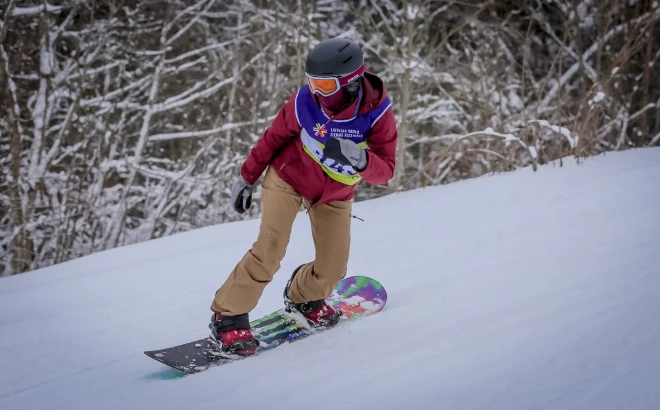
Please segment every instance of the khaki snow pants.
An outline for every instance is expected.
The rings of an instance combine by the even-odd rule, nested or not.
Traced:
[[[262,185],[262,213],[260,229],[257,240],[236,266],[225,282],[217,291],[211,307],[212,311],[231,316],[247,313],[254,309],[265,288],[279,269],[289,243],[293,223],[304,199],[295,189],[279,177],[272,167],[269,167]],[[346,275],[350,243],[351,201],[336,201],[328,204],[315,204],[308,208],[316,254],[314,261],[304,264],[296,274],[288,295],[294,303],[300,303],[327,298],[342,278]]]

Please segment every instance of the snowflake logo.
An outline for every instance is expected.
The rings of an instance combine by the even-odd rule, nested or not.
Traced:
[[[322,125],[319,123],[318,123],[314,126],[313,130],[315,131],[315,136],[319,136],[323,138],[327,132],[326,125]]]

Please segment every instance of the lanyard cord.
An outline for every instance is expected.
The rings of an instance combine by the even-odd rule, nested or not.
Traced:
[[[354,110],[353,117],[353,118],[357,117],[357,113],[358,113],[361,102],[362,96],[363,96],[362,89],[361,87],[358,91],[358,96],[356,105]],[[344,110],[342,109],[336,114],[329,116],[327,121],[326,122],[323,127],[326,127],[329,123],[331,121],[340,113]],[[363,219],[352,214],[351,213],[351,218],[359,220],[363,222],[364,222],[364,219]],[[310,206],[309,207],[309,203],[306,207],[308,215]],[[324,108],[321,106],[322,111],[324,112]],[[307,201],[302,201],[305,202]]]

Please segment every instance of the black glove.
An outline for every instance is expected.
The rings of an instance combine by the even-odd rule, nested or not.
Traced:
[[[327,157],[336,161],[345,166],[351,166],[357,170],[360,171],[365,169],[367,165],[367,155],[365,149],[359,146],[350,140],[344,139],[333,138],[328,140],[322,153]]]
[[[240,214],[244,213],[248,209],[250,208],[252,195],[253,186],[254,185],[250,184],[241,177],[232,185],[231,197],[232,203],[235,210]]]

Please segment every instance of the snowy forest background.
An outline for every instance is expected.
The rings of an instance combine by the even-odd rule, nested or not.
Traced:
[[[257,189],[255,205],[243,217],[234,212],[229,201],[230,186],[250,149],[289,96],[304,83],[305,54],[322,38],[348,36],[363,45],[368,69],[385,79],[398,123],[399,137],[397,173],[389,186],[375,187],[363,182],[355,200],[373,198],[399,190],[435,185],[546,162],[570,155],[581,158],[607,151],[660,144],[660,6],[658,0],[233,0],[126,1],[118,0],[24,1],[0,0],[0,272],[0,276],[25,272],[95,252],[213,224],[254,217],[260,210]]]

